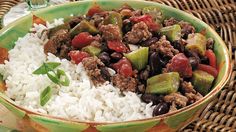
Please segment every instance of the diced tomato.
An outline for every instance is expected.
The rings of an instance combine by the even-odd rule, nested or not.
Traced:
[[[73,38],[72,42],[72,46],[76,48],[82,48],[90,44],[94,39],[94,37],[87,32],[82,32],[80,33]]]
[[[132,66],[129,60],[125,58],[122,58],[122,59],[118,61],[118,62],[113,65],[113,67],[118,73],[127,77],[133,76],[132,75],[133,73]]]
[[[212,75],[216,78],[218,74],[218,73],[217,69],[211,66],[203,64],[199,64],[197,69],[204,71]]]
[[[92,6],[87,13],[87,16],[91,16],[90,17],[97,13],[100,13],[104,11],[100,8],[100,6],[96,4]]]
[[[124,44],[119,40],[113,40],[111,41],[107,41],[108,47],[108,48],[116,51],[117,52],[127,52],[128,50],[128,48],[124,45],[126,44]]]
[[[208,50],[205,52],[205,56],[209,59],[210,65],[211,66],[215,68],[216,68],[216,57],[213,51],[212,50]]]
[[[131,21],[137,23],[143,21],[148,27],[150,31],[156,31],[160,29],[160,24],[159,24],[154,21],[153,20],[152,16],[148,15],[144,15],[140,16],[135,16],[130,18]]]
[[[133,73],[132,68],[133,67],[131,67],[127,64],[123,64],[121,67],[119,72],[121,72],[119,73],[127,77],[133,76],[132,75]]]
[[[170,64],[167,65],[167,70],[170,71],[177,72],[179,73],[181,77],[187,77],[187,78],[192,76],[192,68],[190,63],[188,59],[183,53],[178,53],[180,54],[175,55],[172,59],[170,63]]]
[[[79,64],[84,58],[86,58],[90,56],[87,52],[77,51],[70,51],[68,55],[69,55],[73,63],[74,62],[75,64]]]
[[[33,23],[45,25],[43,26],[46,26],[46,21],[41,18],[36,16],[37,15],[33,15]]]
[[[0,46],[0,64],[3,64],[6,59],[7,61],[8,57],[8,50],[5,48],[1,48]]]

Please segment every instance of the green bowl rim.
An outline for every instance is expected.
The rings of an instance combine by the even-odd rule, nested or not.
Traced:
[[[41,116],[45,118],[50,118],[59,120],[63,122],[85,123],[87,123],[97,125],[101,124],[105,125],[112,124],[127,123],[151,120],[160,120],[171,116],[180,113],[185,112],[196,107],[197,106],[213,98],[224,86],[230,78],[230,76],[232,72],[232,68],[230,60],[229,53],[228,49],[226,45],[219,35],[208,25],[204,22],[192,15],[181,10],[162,4],[155,2],[148,1],[132,0],[119,0],[122,2],[130,1],[142,3],[147,3],[161,6],[167,10],[172,10],[178,13],[179,14],[183,15],[195,20],[198,23],[206,27],[209,31],[212,34],[217,38],[219,42],[223,47],[223,52],[225,52],[226,59],[225,62],[226,67],[226,71],[218,85],[215,86],[213,90],[205,96],[196,102],[192,104],[178,110],[164,114],[159,116],[142,119],[126,121],[116,122],[106,122],[86,121],[81,121],[77,119],[69,119],[53,116],[50,115],[37,112],[29,111],[29,110],[8,101],[8,100],[1,96],[0,97],[12,105],[16,107],[25,112],[29,115]],[[9,30],[9,29],[15,27],[13,26],[28,18],[35,12],[39,13],[45,11],[60,7],[61,6],[68,5],[72,5],[75,3],[84,3],[82,2],[88,3],[86,2],[93,3],[91,2],[96,3],[96,0],[88,0],[84,1],[79,1],[66,3],[64,4],[51,6],[46,8],[35,11],[34,11],[30,14],[23,17],[4,27],[0,30],[0,35],[5,34],[3,33]],[[113,1],[111,0],[98,0],[101,1]]]

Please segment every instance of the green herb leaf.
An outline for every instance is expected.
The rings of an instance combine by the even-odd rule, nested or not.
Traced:
[[[60,80],[56,74],[54,74],[54,75],[48,72],[47,75],[49,79],[53,82],[57,84],[60,84]]]
[[[69,86],[70,81],[69,80],[68,76],[66,74],[63,70],[57,69],[57,75],[60,80],[60,84],[64,86]],[[60,79],[63,78],[63,80]]]
[[[61,65],[61,63],[55,62],[46,62],[48,63],[43,63],[43,65],[41,66],[32,73],[35,74],[46,74],[50,71],[52,71],[57,67],[60,65]]]
[[[48,87],[44,89],[40,95],[40,105],[43,106],[48,102],[52,95],[52,89],[49,85]]]

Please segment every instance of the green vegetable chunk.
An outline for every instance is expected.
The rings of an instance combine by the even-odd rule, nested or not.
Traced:
[[[32,73],[35,74],[46,74],[50,71],[52,71],[57,67],[60,65],[61,65],[61,63],[55,62],[46,62],[48,63],[43,63],[43,65],[41,66]]]
[[[187,42],[188,44],[186,45],[186,49],[190,50],[197,53],[202,56],[204,56],[206,51],[206,46],[207,40],[205,36],[199,33],[194,33],[196,34],[192,34],[188,36]]]
[[[69,31],[70,30],[70,26],[69,23],[65,23],[65,24],[60,25],[53,28],[49,29],[49,36],[48,34],[49,38],[50,38],[54,36],[56,32],[62,29],[65,29]]]
[[[148,62],[148,56],[149,48],[147,47],[142,47],[130,53],[126,54],[123,55],[127,58],[127,59],[131,61],[132,65],[138,70],[140,70],[146,67],[146,66]]]
[[[197,70],[193,72],[192,82],[194,86],[194,87],[197,91],[203,95],[205,95],[209,92],[211,87],[214,80],[214,77],[208,73],[204,71],[198,70]]]
[[[88,45],[90,46],[87,46],[83,48],[82,47],[82,51],[84,51],[88,53],[93,56],[96,56],[100,54],[101,50],[100,48],[94,46]]]
[[[164,18],[162,11],[160,10],[161,9],[154,6],[147,6],[149,7],[144,7],[142,10],[143,14],[147,14],[151,15],[153,19],[154,19],[156,23],[163,23],[161,22],[165,19]]]
[[[123,23],[121,14],[113,11],[112,10],[109,14],[108,18],[104,20],[104,23],[105,25],[110,24],[118,25],[121,29],[123,24]]]
[[[171,72],[169,73],[165,73],[157,75],[152,77],[147,80],[147,87],[145,92],[147,93],[162,94],[168,94],[172,93],[177,92],[179,87],[180,81],[180,77],[178,73],[176,72]]]
[[[82,32],[89,32],[90,34],[94,34],[93,35],[98,33],[99,32],[96,27],[89,22],[85,20],[82,21],[73,28],[70,32],[70,34],[72,38],[78,34]]]
[[[166,35],[167,37],[170,41],[179,40],[181,37],[181,29],[180,25],[176,24],[172,26],[170,26],[164,27],[160,29],[160,31],[162,35]]]
[[[40,105],[43,106],[49,101],[52,95],[52,90],[50,86],[48,86],[48,87],[44,89],[40,95]]]

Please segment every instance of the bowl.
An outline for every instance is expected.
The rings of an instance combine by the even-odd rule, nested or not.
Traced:
[[[12,112],[15,116],[14,120],[10,126],[15,126],[15,129],[23,129],[27,131],[33,130],[42,131],[68,131],[72,132],[77,131],[99,131],[106,132],[113,131],[111,132],[140,131],[175,131],[188,124],[196,118],[204,108],[220,91],[224,86],[229,78],[231,71],[229,52],[225,44],[215,31],[205,23],[193,16],[189,14],[171,7],[156,3],[144,1],[132,0],[124,0],[120,1],[116,0],[100,0],[95,2],[103,8],[108,10],[121,7],[125,3],[126,3],[137,9],[149,6],[155,6],[161,9],[166,18],[173,17],[177,19],[186,21],[192,24],[198,32],[205,29],[207,37],[212,37],[215,41],[214,51],[216,55],[219,74],[214,83],[213,89],[203,98],[195,103],[173,112],[168,113],[160,116],[146,119],[129,121],[112,123],[92,122],[84,122],[77,120],[72,120],[55,117],[44,114],[33,112],[18,106],[10,99],[2,93],[0,93],[0,103]],[[79,15],[86,14],[87,10],[93,5],[95,1],[89,0],[84,1],[74,2],[62,5],[54,6],[36,11],[29,15],[28,15],[4,28],[0,31],[0,47],[4,47],[11,50],[14,46],[14,42],[20,37],[24,36],[29,30],[32,24],[32,14],[40,17],[49,22],[56,18],[68,18],[72,14]]]

